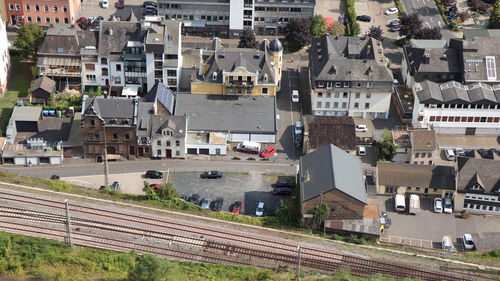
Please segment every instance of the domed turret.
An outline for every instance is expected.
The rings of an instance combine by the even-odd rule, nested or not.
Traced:
[[[283,47],[281,43],[278,39],[273,39],[270,43],[269,47],[272,52],[279,52],[283,51]]]

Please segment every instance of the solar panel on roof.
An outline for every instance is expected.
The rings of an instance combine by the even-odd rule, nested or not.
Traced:
[[[496,64],[494,56],[488,56],[484,59],[486,59],[486,63],[487,79],[490,81],[498,80],[497,79]]]
[[[163,87],[159,86],[158,89],[157,98],[160,103],[171,113],[173,112],[174,102],[174,95],[173,91],[169,89],[164,86]]]

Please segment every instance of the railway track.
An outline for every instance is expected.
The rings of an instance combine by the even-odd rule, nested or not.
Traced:
[[[70,208],[72,228],[95,231],[96,233],[77,232],[72,236],[74,243],[89,246],[121,251],[135,250],[146,253],[152,253],[163,257],[214,263],[249,265],[265,267],[276,267],[280,265],[297,265],[298,261],[297,251],[299,244],[293,241],[267,237],[256,237],[251,234],[237,231],[221,230],[211,226],[190,224],[176,220],[131,212],[117,211],[105,208],[98,208],[89,204],[71,203]],[[472,278],[401,266],[354,257],[323,249],[308,247],[301,247],[301,267],[326,272],[333,272],[343,267],[349,267],[353,275],[364,276],[379,273],[397,277],[407,277],[435,281],[448,280],[453,281],[472,280]],[[65,204],[59,201],[38,196],[21,194],[0,190],[0,215],[9,220],[9,226],[2,222],[0,228],[13,231],[15,224],[18,228],[29,227],[23,221],[44,222],[48,225],[66,225]],[[122,236],[147,238],[159,242],[162,246],[135,244],[118,237]],[[64,229],[54,230],[45,229],[45,231],[56,231],[50,238],[66,236]],[[116,234],[113,239],[101,233]],[[255,260],[265,261],[260,263]],[[179,257],[188,254],[183,258]]]

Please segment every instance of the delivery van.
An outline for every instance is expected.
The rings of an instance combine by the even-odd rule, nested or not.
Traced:
[[[259,153],[261,148],[261,144],[256,142],[246,141],[243,142],[238,144],[237,146],[237,150],[241,152],[243,152],[257,154]]]
[[[398,212],[404,212],[406,208],[405,201],[405,197],[402,195],[396,195],[395,200],[395,210]]]
[[[446,251],[454,251],[454,247],[451,239],[450,236],[443,236],[442,241],[442,249]]]
[[[412,214],[418,214],[420,211],[420,203],[419,196],[414,194],[412,194],[410,195],[409,208],[409,213]]]

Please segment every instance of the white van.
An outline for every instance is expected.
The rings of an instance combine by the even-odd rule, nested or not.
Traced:
[[[241,152],[252,153],[257,154],[259,153],[261,148],[261,144],[256,142],[246,141],[242,142],[244,143],[239,143],[237,146],[237,150]]]
[[[455,153],[453,149],[449,148],[445,148],[445,153],[446,159],[450,161],[454,161],[456,156],[455,157]]]
[[[409,208],[409,213],[412,214],[418,214],[420,211],[420,203],[419,196],[414,194],[412,194],[410,195]]]
[[[398,212],[404,212],[406,208],[405,201],[405,197],[402,195],[396,195],[395,200],[395,210]]]
[[[454,247],[451,239],[450,236],[443,236],[442,241],[442,249],[446,251],[454,251]]]

